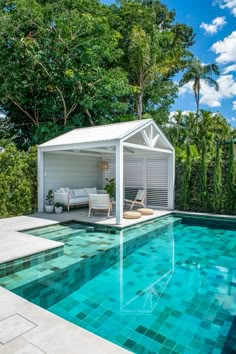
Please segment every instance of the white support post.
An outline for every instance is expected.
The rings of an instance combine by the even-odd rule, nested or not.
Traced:
[[[123,168],[123,143],[120,141],[118,141],[116,147],[116,224],[122,224],[123,218]]]
[[[44,197],[43,193],[44,189],[43,183],[44,179],[44,164],[43,157],[43,153],[38,147],[38,212],[43,212],[44,210]]]

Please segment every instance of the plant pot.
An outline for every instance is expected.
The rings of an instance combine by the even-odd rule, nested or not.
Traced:
[[[63,210],[62,206],[60,207],[55,207],[55,213],[58,214],[62,213],[62,208]]]
[[[45,205],[45,209],[46,213],[53,213],[54,209],[54,206],[52,205]]]

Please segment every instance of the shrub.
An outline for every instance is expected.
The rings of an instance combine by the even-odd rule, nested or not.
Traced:
[[[36,161],[37,161],[35,148],[28,152],[18,151],[14,144],[11,143],[6,147],[4,152],[0,154],[0,217],[28,214],[35,210],[37,201],[37,180]]]

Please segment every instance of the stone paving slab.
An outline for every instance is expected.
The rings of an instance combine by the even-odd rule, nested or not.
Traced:
[[[15,338],[34,328],[36,325],[28,320],[17,313],[13,315],[1,320],[0,323],[0,340],[1,344],[5,344]]]
[[[45,352],[44,352],[33,345],[31,344],[28,345],[23,348],[19,350],[17,350],[15,354],[45,354]]]
[[[0,320],[17,314],[25,318],[36,325],[33,329],[12,340],[4,345],[0,345],[0,354],[23,354],[27,347],[31,344],[30,351],[33,345],[35,347],[40,351],[31,353],[34,354],[38,353],[57,354],[121,354],[130,353],[130,352],[94,334],[59,317],[37,306],[7,290],[0,287]],[[32,352],[25,352],[28,354]]]

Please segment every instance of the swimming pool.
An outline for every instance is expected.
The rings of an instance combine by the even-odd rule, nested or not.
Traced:
[[[229,353],[235,351],[236,279],[236,230],[235,223],[208,219],[183,217],[179,215],[166,217],[159,220],[121,231],[106,227],[74,223],[66,225],[59,225],[27,231],[31,234],[65,242],[64,254],[58,253],[39,262],[35,261],[30,267],[9,273],[0,280],[1,285],[58,315],[80,326],[136,353]]]

